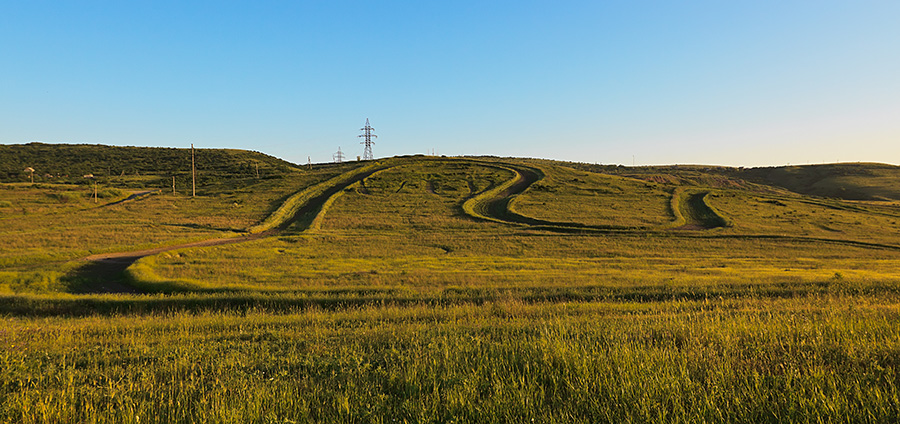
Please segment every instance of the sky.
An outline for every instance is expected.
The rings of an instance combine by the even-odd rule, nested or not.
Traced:
[[[364,152],[358,137],[367,118],[375,129],[374,157],[427,153],[531,157],[606,164],[700,164],[738,166],[768,166],[861,161],[900,164],[900,2],[808,0],[700,1],[339,1],[32,1],[0,0],[0,145],[32,142],[245,149],[263,152],[295,163],[328,162],[339,147],[351,159]]]

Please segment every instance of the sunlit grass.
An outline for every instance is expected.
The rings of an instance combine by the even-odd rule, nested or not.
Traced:
[[[900,349],[900,316],[896,297],[807,297],[778,300],[755,299],[642,303],[623,302],[536,304],[509,302],[453,306],[371,307],[331,312],[313,309],[278,316],[259,311],[39,320],[4,318],[0,340],[0,373],[4,382],[0,418],[23,423],[55,421],[128,422],[394,422],[603,422],[775,422],[892,421],[898,417],[897,360]]]
[[[896,205],[811,198],[701,174],[675,177],[657,173],[644,181],[618,175],[619,168],[601,168],[606,174],[577,171],[550,161],[401,158],[339,166],[318,172],[254,182],[228,181],[197,199],[161,194],[103,209],[82,201],[68,205],[42,188],[19,185],[0,193],[0,227],[0,294],[0,422],[666,422],[895,422],[900,420],[898,373],[900,346],[900,240],[891,226],[900,213]],[[135,288],[154,294],[68,295],[65,276],[77,269],[79,256],[234,234],[245,229],[283,229],[275,235],[238,244],[174,250],[141,259],[128,269]],[[544,176],[513,199],[502,199],[516,175]],[[721,217],[727,226],[701,232],[699,223]],[[290,220],[311,199],[317,199],[301,219]],[[686,201],[695,193],[708,211]],[[496,214],[498,196],[509,208]]]

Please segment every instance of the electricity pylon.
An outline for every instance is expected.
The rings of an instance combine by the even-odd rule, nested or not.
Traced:
[[[374,128],[370,127],[368,117],[366,121],[365,127],[360,130],[365,132],[357,137],[364,137],[364,141],[359,143],[365,145],[364,149],[363,160],[373,160],[372,146],[374,143],[371,138],[377,138],[377,135],[373,134]]]

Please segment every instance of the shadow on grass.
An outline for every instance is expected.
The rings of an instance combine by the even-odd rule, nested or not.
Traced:
[[[81,294],[96,293],[138,293],[139,291],[128,284],[124,270],[142,256],[138,255],[105,259],[94,261],[88,261],[61,279],[69,288],[69,292]]]
[[[224,232],[244,233],[248,232],[244,229],[236,228],[221,227],[217,227],[209,225],[205,225],[190,223],[179,224],[173,223],[163,223],[159,225],[173,227],[177,227],[194,229],[203,230],[208,230]]]
[[[124,294],[78,295],[22,295],[0,296],[0,315],[31,317],[66,316],[70,317],[222,312],[239,313],[293,313],[310,309],[336,311],[358,308],[395,306],[430,306],[434,307],[502,302],[543,303],[588,302],[657,302],[702,301],[745,298],[788,298],[825,295],[900,295],[900,286],[893,283],[880,283],[861,284],[835,279],[801,283],[788,281],[754,285],[744,283],[701,287],[656,285],[639,287],[591,286],[531,288],[506,287],[502,288],[448,288],[434,293],[417,293],[405,288],[318,290],[297,291],[284,293],[247,292],[134,295]]]

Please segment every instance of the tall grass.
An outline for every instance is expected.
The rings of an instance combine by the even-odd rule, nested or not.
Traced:
[[[508,302],[442,307],[371,307],[331,312],[314,309],[277,316],[260,312],[183,314],[46,320],[4,319],[0,340],[0,419],[15,422],[529,422],[891,422],[900,418],[897,386],[900,346],[900,317],[897,297],[826,297],[777,300],[744,299],[706,302],[525,304]]]

